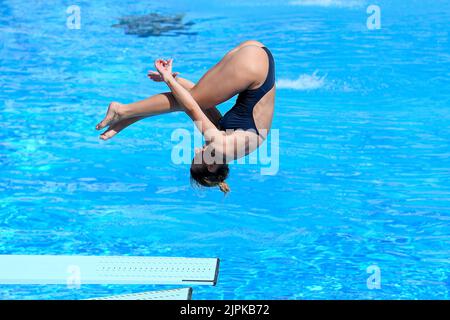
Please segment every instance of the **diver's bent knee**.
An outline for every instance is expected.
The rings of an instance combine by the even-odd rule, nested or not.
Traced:
[[[237,46],[238,49],[248,46],[253,46],[264,47],[264,45],[260,42],[256,40],[246,40]]]

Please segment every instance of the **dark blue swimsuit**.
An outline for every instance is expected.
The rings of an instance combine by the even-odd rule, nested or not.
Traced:
[[[265,82],[259,87],[255,89],[248,89],[240,93],[237,98],[235,105],[221,118],[219,122],[220,130],[224,131],[227,129],[234,129],[232,130],[241,129],[246,130],[253,129],[259,135],[258,128],[257,130],[253,116],[253,110],[256,104],[262,99],[264,95],[272,89],[275,83],[275,69],[273,56],[267,47],[262,47],[267,53],[269,60],[269,67],[267,76]]]

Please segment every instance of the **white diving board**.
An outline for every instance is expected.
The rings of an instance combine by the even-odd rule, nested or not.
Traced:
[[[216,285],[219,267],[219,258],[186,258],[164,257],[124,256],[110,256],[28,255],[0,255],[0,284],[64,284],[68,285],[99,284],[174,284]]]
[[[114,296],[106,297],[101,297],[89,299],[87,300],[191,300],[192,296],[192,288],[179,288],[181,289],[176,289],[156,291],[138,293],[118,295]]]

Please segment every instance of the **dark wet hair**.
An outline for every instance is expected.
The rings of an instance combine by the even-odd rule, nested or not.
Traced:
[[[225,180],[228,176],[229,172],[229,168],[228,164],[220,164],[218,168],[215,172],[210,172],[206,163],[201,165],[192,165],[190,169],[191,179],[191,183],[194,183],[199,186],[210,187],[218,186],[222,192],[227,193],[231,190]]]

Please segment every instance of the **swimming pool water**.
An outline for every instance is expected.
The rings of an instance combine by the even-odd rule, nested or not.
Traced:
[[[178,2],[76,1],[81,10],[81,30],[66,28],[68,1],[0,1],[0,254],[52,254],[220,257],[222,263],[217,287],[194,287],[194,299],[450,299],[450,53],[449,37],[450,5],[448,1],[285,1],[206,1]],[[216,190],[194,190],[190,187],[188,166],[171,163],[171,132],[177,128],[193,129],[189,120],[183,113],[147,119],[130,127],[108,142],[100,141],[94,129],[110,101],[132,102],[167,89],[163,85],[150,82],[145,76],[156,57],[173,57],[175,68],[185,77],[195,81],[228,50],[246,39],[258,39],[271,49],[275,57],[278,88],[273,126],[280,131],[280,167],[276,176],[261,175],[258,165],[233,165],[229,182],[232,192],[225,198]],[[150,286],[83,286],[78,291],[59,286],[0,286],[0,299],[76,299],[162,288]],[[190,33],[140,38],[111,27],[123,15],[152,13],[186,13],[186,21],[194,21]],[[373,3],[381,7],[381,30],[368,30],[366,7]],[[367,288],[368,266],[375,265],[381,269],[381,289],[371,290]],[[224,112],[233,104],[229,101],[219,108]]]

